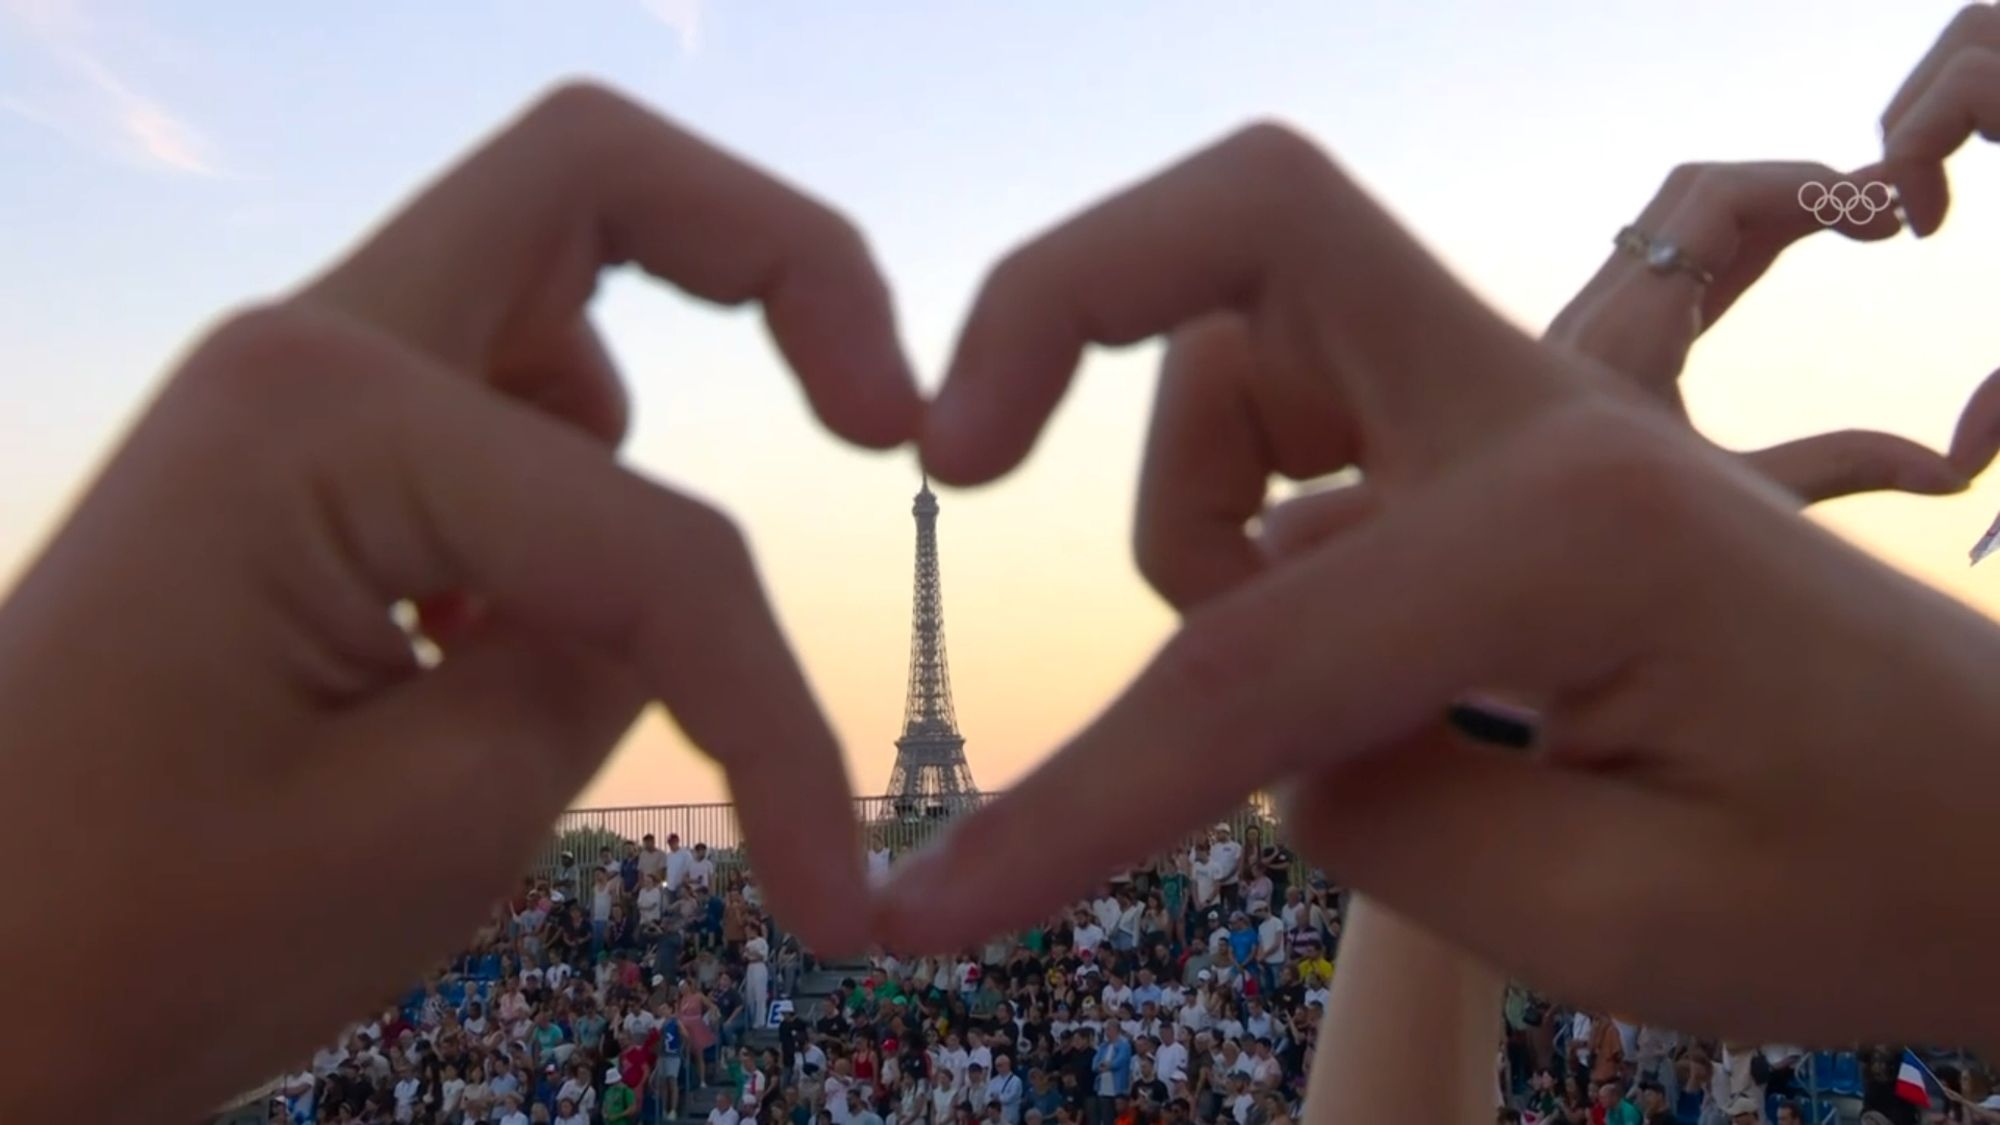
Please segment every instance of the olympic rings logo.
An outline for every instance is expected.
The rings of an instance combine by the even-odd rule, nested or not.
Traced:
[[[1830,226],[1844,220],[1866,224],[1895,205],[1893,189],[1882,181],[1870,181],[1863,185],[1841,180],[1829,186],[1813,180],[1802,185],[1797,194],[1799,204],[1823,225]]]

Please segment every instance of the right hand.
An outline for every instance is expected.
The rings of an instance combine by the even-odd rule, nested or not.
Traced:
[[[1079,893],[1104,872],[1226,812],[1251,790],[1340,767],[1294,838],[1342,880],[1511,973],[1578,1000],[1673,1023],[1832,1039],[1891,1033],[1951,1041],[2000,1032],[2000,1016],[1957,1000],[2000,991],[1976,910],[1935,855],[2000,857],[1983,825],[2000,758],[1986,753],[2000,710],[1987,678],[2000,659],[2000,632],[1980,616],[1860,554],[1797,516],[1797,499],[1706,444],[1575,351],[1526,339],[1467,292],[1320,153],[1289,133],[1258,127],[1210,149],[1017,250],[987,280],[923,439],[926,463],[941,479],[975,483],[1021,459],[1088,341],[1121,343],[1238,316],[1253,368],[1210,396],[1162,401],[1211,472],[1181,474],[1171,500],[1227,529],[1275,470],[1306,476],[1358,465],[1374,497],[1363,516],[1298,556],[1234,569],[1137,680],[1060,753],[902,870],[889,888],[883,927],[904,946],[955,945]],[[1434,736],[1439,712],[1478,686],[1536,703],[1548,720],[1549,749],[1533,758]],[[1566,815],[1531,826],[1519,811],[1547,803]],[[1852,902],[1896,901],[1899,912],[1854,912]],[[1897,920],[1911,911],[1936,921],[1914,933]],[[1695,950],[1694,973],[1657,973]],[[1782,957],[1797,969],[1774,978],[1760,966]],[[1020,864],[1021,854],[1063,856],[1062,864]]]

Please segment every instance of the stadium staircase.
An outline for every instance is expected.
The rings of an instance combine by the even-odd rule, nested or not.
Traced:
[[[792,998],[800,1015],[808,1023],[816,1022],[828,1000],[843,979],[864,977],[870,970],[865,963],[822,964],[818,969],[801,974]],[[704,1122],[716,1103],[716,1093],[722,1086],[712,1082],[701,1088],[684,1093],[677,1122]],[[755,1052],[779,1049],[776,1028],[752,1029],[747,1041]]]

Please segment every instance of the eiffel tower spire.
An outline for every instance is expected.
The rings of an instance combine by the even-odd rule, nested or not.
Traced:
[[[944,631],[936,526],[939,506],[926,477],[912,507],[917,529],[915,579],[909,677],[902,737],[896,741],[897,757],[888,787],[899,816],[948,815],[978,793],[963,752],[965,740],[958,730],[952,701]]]

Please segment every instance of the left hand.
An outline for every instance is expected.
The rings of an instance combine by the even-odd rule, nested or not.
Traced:
[[[1873,893],[1897,888],[1958,919],[1953,889],[1908,878],[1916,856],[1962,836],[1966,777],[1994,772],[1981,748],[1994,708],[1972,673],[2000,649],[1993,627],[1796,519],[1798,495],[1705,446],[1604,365],[1554,341],[1532,344],[1478,303],[1310,144],[1254,128],[1079,216],[1001,262],[975,305],[923,438],[926,463],[941,478],[970,483],[994,477],[1023,457],[1088,341],[1116,344],[1172,332],[1141,492],[1140,567],[1173,602],[1197,610],[1129,689],[1048,763],[899,872],[884,902],[883,930],[909,944],[954,943],[1073,891],[1093,871],[1143,852],[1259,787],[1297,776],[1342,778],[1300,824],[1302,850],[1441,937],[1565,993],[1661,1017],[1839,1036],[1896,1026],[1976,1039],[1997,1025],[1941,1000],[1939,981],[1985,972],[1964,934],[1934,926],[1918,954],[1895,926],[1844,924],[1812,961],[1893,961],[1896,970],[1835,998],[1716,963],[1693,982],[1628,971],[1634,963],[1730,938],[1754,961],[1792,947],[1780,926],[1740,927],[1737,911],[1784,909],[1819,918],[1825,906],[1766,873],[1831,862]],[[1436,738],[1436,715],[1460,692],[1489,685],[1537,703],[1559,734],[1552,754],[1532,759]],[[1245,524],[1260,513],[1270,473],[1308,479],[1354,466],[1365,483],[1323,497],[1341,534],[1273,565]],[[1888,793],[1931,810],[1886,849],[1828,829]],[[1620,842],[1612,827],[1649,819],[1700,846],[1663,853]],[[1518,809],[1539,793],[1570,815],[1526,833]],[[1660,888],[1698,891],[1723,907],[1693,917]],[[1035,848],[1067,854],[1074,869],[1009,861]],[[1774,826],[1767,812],[1779,799],[1807,802]],[[1094,803],[1114,783],[1131,798],[1110,811]],[[1807,762],[1819,773],[1808,795],[1790,783]],[[1194,786],[1223,754],[1226,784]],[[1890,622],[1900,637],[1894,661],[1877,651]],[[1909,746],[1893,765],[1877,751],[1892,736]]]
[[[56,871],[20,884],[0,918],[0,987],[18,1024],[38,1029],[9,1059],[19,1078],[0,1087],[0,1120],[50,1120],[98,1078],[84,1043],[148,1043],[121,1071],[156,1118],[192,1118],[306,1051],[350,1017],[357,997],[385,997],[466,936],[652,696],[731,771],[748,836],[807,835],[817,849],[778,852],[764,869],[772,898],[825,944],[860,943],[861,865],[839,751],[772,613],[741,535],[724,515],[620,465],[624,391],[586,313],[601,268],[629,260],[712,301],[761,301],[769,326],[831,428],[862,445],[895,445],[913,434],[923,407],[901,363],[885,286],[851,224],[807,197],[605,91],[575,86],[554,94],[445,177],[342,263],[291,298],[231,319],[188,356],[0,612],[0,844],[23,857],[62,839],[63,864],[80,871],[149,870],[104,895]],[[395,903],[396,919],[359,944],[328,922],[333,903]],[[390,608],[414,600],[445,660],[425,671]],[[121,935],[144,918],[148,956],[133,958]]]

